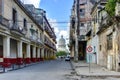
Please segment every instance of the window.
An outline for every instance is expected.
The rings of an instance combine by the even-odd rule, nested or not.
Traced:
[[[85,9],[80,9],[80,13],[85,13]]]
[[[112,49],[113,45],[112,47],[112,36],[113,38],[112,33],[108,35],[107,36],[107,48],[108,50]]]
[[[23,24],[24,28],[27,28],[27,23],[26,19],[24,19]]]
[[[13,24],[16,24],[17,22],[17,12],[14,8],[13,10],[13,14],[12,12],[13,18],[12,17],[13,20]]]
[[[40,33],[40,38],[42,41],[42,33]]]
[[[84,23],[81,23],[80,26],[83,27],[84,27]]]
[[[80,13],[80,18],[85,18],[85,13]]]
[[[103,46],[99,45],[99,49],[101,52],[102,48],[102,47]]]

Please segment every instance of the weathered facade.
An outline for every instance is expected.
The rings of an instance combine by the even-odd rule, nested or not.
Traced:
[[[86,48],[87,42],[86,44],[87,39],[86,37],[87,31],[89,27],[91,21],[89,20],[91,20],[90,11],[92,7],[92,2],[91,4],[90,0],[79,0],[79,10],[76,9],[78,9],[77,4],[77,0],[74,0],[73,6],[72,8],[71,15],[70,19],[71,18],[70,33],[70,46],[71,56],[74,57],[76,53],[75,50],[76,48],[75,47],[76,37],[78,40],[78,45],[77,50],[78,48],[77,52],[78,51],[77,57],[78,55],[78,60],[86,60]],[[79,19],[79,22],[77,18],[77,16]],[[79,26],[76,25],[79,23]],[[77,29],[75,28],[78,27]],[[76,36],[77,34],[77,38]],[[78,13],[78,16],[77,15]]]
[[[107,2],[106,0],[101,0],[95,4],[91,12],[92,18],[93,18],[92,23],[91,35],[89,35],[92,47],[93,46],[95,46],[95,51],[96,55],[97,55],[95,59],[96,59],[97,63],[98,64],[107,68],[110,70],[114,70],[118,71],[119,69],[119,46],[118,48],[119,44],[118,45],[119,41],[119,23],[120,19],[119,14],[113,18],[109,16],[107,12],[103,9],[105,9],[105,6]],[[118,10],[120,9],[116,8],[116,11],[120,11]],[[92,43],[92,42],[97,42],[93,44]],[[115,6],[117,7],[119,6]],[[98,41],[95,41],[96,40]],[[98,45],[95,45],[96,44]]]
[[[69,44],[71,56],[74,57],[76,53],[75,51],[76,47],[75,48],[76,38],[78,38],[78,56],[79,60],[87,60],[87,62],[96,63],[109,69],[110,70],[114,70],[118,71],[120,68],[120,49],[119,41],[120,43],[120,28],[119,30],[120,22],[120,1],[116,2],[115,13],[115,14],[112,18],[105,10],[105,6],[107,2],[107,0],[86,0],[79,0],[80,1],[80,5],[79,10],[80,10],[79,15],[79,30],[76,30],[76,26],[78,22],[76,17],[78,17],[77,14],[77,7],[76,2],[77,0],[74,0],[74,4],[73,4],[71,16],[70,35],[70,46]],[[90,54],[86,54],[86,47],[88,46],[92,46],[94,51]],[[80,32],[78,37],[76,37],[76,31]],[[85,12],[89,13],[85,15]],[[85,7],[87,6],[88,3],[89,7]],[[94,5],[93,7],[91,6]],[[89,3],[90,1],[90,5]],[[85,36],[86,34],[86,38]],[[87,4],[86,3],[87,1]],[[88,11],[85,11],[86,10]],[[89,14],[90,13],[92,14]]]
[[[33,7],[33,11],[32,11],[25,6],[20,0],[0,0],[0,63],[2,66],[3,67],[11,67],[11,65],[18,65],[29,64],[31,63],[40,61],[44,59],[45,55],[45,46],[46,40],[45,36],[48,35],[48,41],[51,41],[49,47],[49,51],[46,53],[48,54],[47,57],[50,58],[54,56],[56,51],[56,45],[55,47],[56,41],[56,37],[54,32],[50,25],[49,25],[50,29],[46,31],[45,28],[46,28],[45,23],[44,21],[46,20],[47,22],[46,16],[41,15],[41,14],[42,13],[36,13],[39,11],[35,11],[39,9],[37,9],[32,6]],[[50,33],[47,33],[47,31],[50,31]],[[42,14],[46,14],[43,12]],[[41,11],[43,10],[38,10]],[[50,23],[46,23],[48,24]]]

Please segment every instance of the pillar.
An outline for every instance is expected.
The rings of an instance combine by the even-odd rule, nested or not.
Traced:
[[[10,37],[8,36],[6,37],[4,37],[3,40],[3,65],[1,66],[6,67],[10,67],[11,66],[10,59]]]
[[[41,48],[41,54],[40,52],[41,56],[41,61],[45,60],[44,59],[44,48]]]
[[[4,37],[3,40],[3,50],[4,58],[10,58],[10,37],[6,36],[8,37]]]
[[[32,47],[33,51],[32,49],[33,53],[32,51],[33,55],[32,62],[36,62],[36,47],[34,46]]]
[[[27,54],[26,55],[25,62],[26,64],[30,64],[30,44],[27,44],[27,49],[26,47]]]
[[[18,41],[17,44],[18,55],[17,60],[17,64],[19,65],[23,64],[23,59],[22,46],[22,41]]]
[[[40,61],[40,48],[38,46],[37,51],[37,61]]]
[[[21,58],[23,57],[22,52],[22,41],[18,41],[17,45],[18,47],[18,57]]]

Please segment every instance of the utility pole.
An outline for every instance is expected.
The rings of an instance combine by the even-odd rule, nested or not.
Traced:
[[[77,14],[76,19],[77,21],[75,31],[75,37],[76,35],[75,42],[75,54],[74,61],[78,62],[76,61],[78,61],[78,42],[79,30],[79,20],[80,22],[79,17],[79,0],[77,0],[76,7],[76,14],[77,12],[76,16]]]

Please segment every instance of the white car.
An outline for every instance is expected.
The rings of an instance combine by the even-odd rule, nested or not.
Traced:
[[[66,58],[65,56],[65,61],[70,61],[70,57],[68,55]]]

